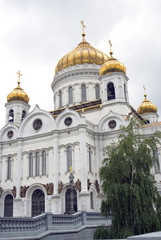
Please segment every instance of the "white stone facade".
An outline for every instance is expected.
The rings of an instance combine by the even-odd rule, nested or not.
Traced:
[[[113,140],[117,140],[120,126],[128,124],[128,118],[131,113],[131,109],[128,98],[128,77],[123,73],[111,73],[99,78],[99,70],[100,66],[95,64],[85,64],[81,65],[77,65],[64,69],[53,78],[52,86],[55,112],[51,113],[41,109],[37,105],[32,112],[29,112],[29,105],[25,103],[17,101],[6,104],[6,125],[1,129],[0,135],[0,216],[6,216],[5,209],[5,202],[6,196],[11,195],[13,199],[13,216],[24,217],[33,215],[33,194],[36,190],[40,190],[44,197],[44,212],[63,213],[67,211],[67,197],[66,193],[70,186],[69,181],[69,159],[73,173],[76,193],[77,205],[77,210],[84,210],[93,212],[100,211],[101,200],[103,199],[103,195],[101,191],[99,176],[99,168],[101,167],[104,156],[104,150]],[[161,129],[156,114],[146,116],[151,122],[139,131],[147,135]],[[158,188],[160,191],[160,179],[161,181],[160,169],[152,169],[153,173],[156,174],[156,179]],[[109,99],[107,85],[112,82],[116,94]],[[10,109],[14,110],[15,121],[10,122],[8,117]],[[86,88],[86,101],[82,100],[82,85],[84,84]],[[69,87],[72,87],[72,101],[69,103]],[[96,94],[96,85],[98,85],[100,97],[98,101]],[[24,120],[20,117],[23,110],[27,111]],[[62,97],[60,107],[59,91],[61,91]],[[80,108],[73,111],[72,106],[76,106]],[[37,123],[35,128],[32,126]],[[62,110],[57,113],[58,109]],[[68,121],[67,125],[64,120]]]

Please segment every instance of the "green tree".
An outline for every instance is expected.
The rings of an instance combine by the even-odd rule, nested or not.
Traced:
[[[130,235],[135,235],[161,230],[161,198],[154,184],[155,182],[153,175],[151,174],[151,170],[154,164],[159,164],[156,155],[157,148],[160,144],[160,133],[156,133],[150,136],[146,137],[137,134],[139,126],[132,120],[127,127],[122,127],[117,143],[112,143],[107,149],[107,157],[103,162],[105,166],[101,167],[100,172],[100,177],[102,181],[102,189],[106,197],[106,199],[102,201],[101,212],[106,216],[111,213],[112,215],[112,224],[110,234],[113,238],[125,238]]]

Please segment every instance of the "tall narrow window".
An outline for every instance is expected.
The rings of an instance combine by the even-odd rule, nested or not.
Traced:
[[[29,156],[29,177],[32,177],[33,175],[33,153],[30,153]]]
[[[24,109],[22,112],[22,119],[20,120],[23,120],[26,116],[26,111]]]
[[[42,175],[45,175],[46,173],[46,151],[44,151],[46,150],[42,151]]]
[[[95,86],[95,91],[96,99],[100,99],[100,86],[98,85]]]
[[[7,180],[11,179],[11,157],[8,157],[7,162]]]
[[[155,153],[155,157],[156,161],[154,164],[154,169],[156,174],[160,173],[159,157],[158,152],[156,149]]]
[[[107,99],[110,100],[115,99],[115,92],[114,85],[111,81],[109,84],[108,82],[107,89]]]
[[[69,104],[72,103],[73,103],[73,90],[71,86],[70,86],[68,90],[69,90]]]
[[[35,165],[35,176],[39,176],[40,174],[40,156],[39,152],[36,152]]]
[[[94,209],[93,198],[94,200],[93,196],[93,192],[90,192],[90,208],[93,209]]]
[[[91,148],[89,146],[89,172],[92,172],[91,159]]]
[[[62,91],[59,91],[59,106],[61,109],[62,105]]]
[[[83,102],[87,101],[86,100],[86,85],[84,83],[81,87],[82,101]]]
[[[67,170],[69,173],[70,170],[71,165],[72,167],[72,150],[71,146],[68,146],[67,149]]]
[[[9,112],[9,122],[14,122],[14,112],[12,108]]]

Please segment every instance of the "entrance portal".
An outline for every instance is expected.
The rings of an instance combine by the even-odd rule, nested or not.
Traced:
[[[65,197],[66,211],[64,211],[68,214],[69,214],[71,207],[71,189],[68,189],[66,192]],[[74,211],[77,212],[77,193],[75,189],[73,189],[73,199],[74,207]]]
[[[45,211],[45,196],[42,190],[38,189],[34,191],[32,195],[32,217],[39,215],[43,212]]]
[[[5,197],[4,206],[4,217],[12,217],[13,215],[13,198],[11,194],[9,194]]]

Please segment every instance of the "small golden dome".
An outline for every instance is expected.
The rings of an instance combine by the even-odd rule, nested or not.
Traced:
[[[112,45],[111,40],[109,40],[110,48],[110,53],[111,57],[101,66],[100,71],[100,76],[105,75],[109,73],[116,72],[122,72],[126,74],[126,67],[120,62],[115,58],[113,58]]]
[[[12,92],[8,94],[7,98],[7,102],[19,101],[23,101],[23,102],[27,103],[29,102],[29,98],[27,94],[25,92],[20,86],[20,75],[23,76],[20,74],[20,70],[19,72],[16,73],[19,75],[18,81],[18,85]]]
[[[146,93],[144,93],[145,100],[144,98],[144,100],[137,110],[138,113],[140,114],[149,113],[153,113],[151,112],[157,113],[157,107],[148,100],[147,97]]]
[[[111,48],[112,46],[111,40],[109,40],[110,48],[110,53],[111,57],[101,66],[100,71],[100,76],[108,74],[114,72],[124,72],[122,73],[126,74],[126,68],[122,63],[117,60],[118,59],[113,58],[113,53]]]
[[[100,71],[100,76],[105,75],[109,73],[116,72],[124,72],[122,73],[126,74],[126,67],[120,62],[116,59],[112,57],[111,57],[101,66]]]
[[[102,65],[108,58],[108,56],[100,51],[91,46],[85,39],[85,33],[82,34],[83,38],[81,42],[80,42],[76,48],[67,54],[62,58],[59,61],[55,69],[55,75],[63,69],[67,68],[67,67],[76,65],[77,64],[84,64],[86,63],[91,64],[96,63],[94,64]]]

